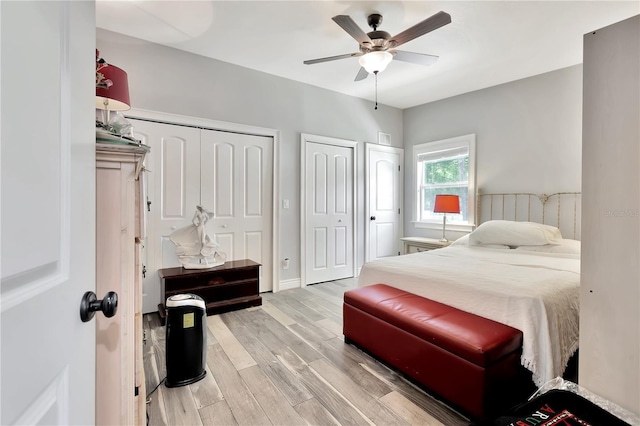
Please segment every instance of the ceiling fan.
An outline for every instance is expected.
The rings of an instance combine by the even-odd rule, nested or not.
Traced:
[[[423,65],[430,65],[438,61],[438,56],[395,50],[395,48],[403,44],[439,28],[451,22],[451,15],[441,11],[392,37],[388,32],[377,30],[384,18],[379,14],[372,14],[367,17],[368,25],[374,30],[366,34],[348,15],[338,15],[331,18],[335,22],[358,42],[360,51],[346,54],[304,61],[303,63],[308,65],[353,57],[359,57],[360,69],[356,76],[355,81],[363,80],[371,73],[376,74],[384,70],[393,59]]]

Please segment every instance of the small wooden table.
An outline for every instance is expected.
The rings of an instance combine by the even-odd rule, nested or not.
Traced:
[[[190,293],[198,295],[205,300],[207,315],[215,314],[262,304],[262,300],[259,294],[259,270],[260,264],[246,259],[241,260],[229,261],[222,265],[208,269],[186,269],[182,267],[166,268],[158,271],[161,282],[161,293],[164,300],[158,306],[161,321],[164,326],[166,316],[165,303],[167,298],[176,294]]]

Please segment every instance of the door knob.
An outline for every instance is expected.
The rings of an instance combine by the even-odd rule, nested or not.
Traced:
[[[118,300],[117,293],[111,291],[106,294],[102,300],[97,300],[95,292],[87,291],[82,297],[80,309],[80,317],[83,322],[89,322],[94,316],[96,311],[102,311],[105,316],[109,318],[114,316],[117,310]]]
[[[371,216],[370,219],[371,220],[373,221],[377,219],[376,218],[375,216]]]

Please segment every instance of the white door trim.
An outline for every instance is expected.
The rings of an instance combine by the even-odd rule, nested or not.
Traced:
[[[303,133],[301,133],[300,186],[300,202],[301,226],[300,230],[301,240],[300,247],[301,251],[300,262],[300,272],[301,276],[300,287],[306,287],[306,228],[307,222],[305,181],[306,175],[306,163],[307,143],[314,143],[338,146],[349,148],[352,150],[352,155],[353,209],[353,221],[352,225],[353,233],[352,237],[353,241],[353,277],[357,276],[357,248],[358,244],[357,233],[357,217],[358,207],[357,203],[358,197],[357,190],[358,186],[357,179],[357,173],[358,143],[355,141]]]
[[[185,125],[200,128],[261,136],[273,137],[273,158],[272,163],[273,174],[272,189],[273,193],[272,214],[272,233],[273,237],[272,250],[272,290],[274,293],[280,291],[280,282],[279,278],[280,272],[279,262],[280,254],[280,242],[279,221],[280,215],[278,206],[280,182],[279,177],[279,154],[280,134],[279,130],[248,125],[182,115],[141,109],[132,109],[124,113],[125,117],[154,121],[169,124]]]
[[[378,151],[388,153],[395,153],[399,155],[401,162],[401,167],[404,168],[404,149],[395,147],[379,145],[380,144],[367,143],[365,146],[365,232],[365,239],[364,243],[365,247],[365,262],[370,261],[370,249],[369,245],[370,235],[370,221],[369,219],[371,215],[370,208],[370,191],[369,164],[371,151]],[[400,186],[400,195],[399,204],[403,210],[404,206],[404,190],[404,169],[398,182]],[[404,225],[403,218],[405,213],[401,211],[400,218],[399,229],[403,236]],[[399,240],[397,244],[401,244]]]

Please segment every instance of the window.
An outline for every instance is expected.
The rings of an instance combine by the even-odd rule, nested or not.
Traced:
[[[431,142],[414,146],[414,167],[416,187],[415,195],[416,217],[416,226],[429,227],[429,224],[437,224],[441,226],[443,214],[433,212],[435,194],[454,194],[460,197],[461,214],[447,214],[447,222],[453,225],[474,225],[475,195],[475,134],[444,140]]]

